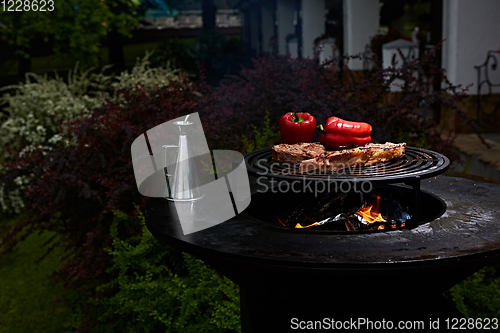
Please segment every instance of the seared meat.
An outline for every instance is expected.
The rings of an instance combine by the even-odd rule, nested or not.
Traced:
[[[317,157],[326,151],[323,145],[319,144],[311,143],[299,143],[295,144],[282,144],[276,145],[272,147],[272,159],[277,161],[293,163],[297,163],[301,161]]]
[[[323,172],[332,171],[336,171],[341,169],[358,165],[368,165],[386,161],[403,156],[405,152],[406,143],[399,143],[397,144],[388,142],[384,144],[378,144],[370,143],[354,148],[335,151],[328,151],[314,158],[300,162],[299,172],[303,173],[315,170],[319,170]]]

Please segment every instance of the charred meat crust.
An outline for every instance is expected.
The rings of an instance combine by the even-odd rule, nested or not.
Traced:
[[[276,145],[272,147],[272,159],[277,161],[294,163],[298,163],[302,161],[317,157],[326,152],[326,151],[323,145],[314,143],[300,143],[296,144],[282,144]]]
[[[396,144],[388,142],[384,144],[379,144],[369,143],[359,147],[337,151],[328,151],[314,158],[302,161],[300,162],[299,171],[301,173],[318,169],[322,171],[336,171],[348,167],[359,165],[368,165],[386,161],[403,156],[405,152],[406,143],[400,143]]]

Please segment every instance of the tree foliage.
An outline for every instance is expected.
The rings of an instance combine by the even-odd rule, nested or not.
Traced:
[[[117,30],[121,35],[129,36],[131,27],[138,22],[136,15],[136,4],[131,0],[77,0],[69,2],[64,0],[43,0],[47,4],[46,11],[35,10],[11,11],[2,11],[0,35],[2,39],[16,46],[16,55],[27,58],[30,56],[31,43],[36,40],[42,40],[50,45],[53,51],[58,54],[67,52],[74,53],[85,68],[97,64],[102,39],[111,30]],[[29,1],[32,5],[36,3],[41,10],[42,0]],[[53,7],[53,11],[48,10]]]

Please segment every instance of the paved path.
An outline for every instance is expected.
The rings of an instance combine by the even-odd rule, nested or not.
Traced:
[[[500,180],[500,133],[492,133],[488,134],[483,134],[485,141],[491,145],[491,148],[486,147],[480,140],[476,134],[458,134],[453,144],[453,145],[461,154],[464,164],[461,166],[466,168],[469,173]],[[461,168],[458,165],[456,169]]]

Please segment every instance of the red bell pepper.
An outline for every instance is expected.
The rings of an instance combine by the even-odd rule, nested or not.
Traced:
[[[362,122],[356,122],[346,121],[336,117],[331,117],[327,119],[325,127],[320,129],[323,131],[320,140],[327,150],[331,150],[362,145],[371,141],[371,136],[372,128],[370,124]]]
[[[292,144],[302,142],[311,142],[313,141],[316,129],[316,121],[315,117],[310,114],[306,112],[289,112],[281,117],[279,124],[282,140],[285,143]]]

